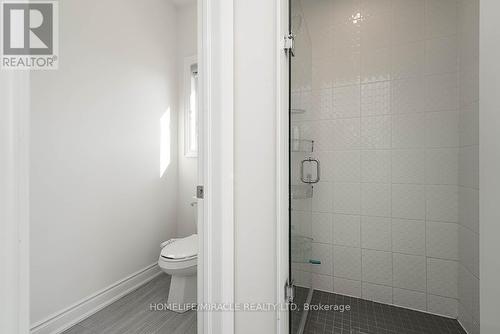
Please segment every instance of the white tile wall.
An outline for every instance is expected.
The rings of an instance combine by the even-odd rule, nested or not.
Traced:
[[[390,217],[391,213],[391,188],[389,184],[369,183],[361,183],[361,214],[367,216],[371,216]]]
[[[426,270],[426,260],[425,256],[408,255],[395,253],[393,255],[393,286],[395,287],[417,291],[426,292],[426,279],[427,275]]]
[[[334,267],[333,274],[335,277],[344,278],[354,280],[361,280],[361,252],[360,248],[356,248],[339,246],[334,246],[333,251],[334,256],[333,269]]]
[[[456,318],[458,314],[458,301],[455,299],[438,296],[432,295],[428,295],[428,311],[434,313],[454,318]]]
[[[415,219],[425,219],[426,213],[425,186],[421,185],[399,184],[392,184],[392,216],[396,218]]]
[[[333,244],[336,245],[356,247],[360,247],[360,225],[361,217],[357,215],[350,215],[334,214],[333,223]]]
[[[392,250],[397,253],[419,255],[426,255],[426,230],[425,221],[398,219],[392,219]]]
[[[361,227],[362,247],[363,248],[375,250],[391,251],[391,219],[383,217],[375,217],[363,216],[361,221],[362,221]]]
[[[367,282],[390,286],[392,285],[392,253],[388,252],[363,249],[362,252],[362,279]]]
[[[479,42],[479,0],[460,0],[458,8],[458,44],[460,59],[459,84],[459,122],[458,201],[459,205],[458,214],[458,257],[459,261],[458,276],[458,319],[470,334],[479,334],[480,309],[479,304],[479,287],[480,283],[479,274],[479,195],[478,175],[479,113],[478,78],[479,78],[477,53]]]
[[[296,125],[301,128],[301,137],[315,140],[315,154],[322,162],[322,182],[314,186],[312,226],[313,256],[321,260],[321,265],[313,266],[312,285],[316,288],[455,317],[460,316],[467,329],[473,332],[479,316],[479,304],[475,292],[479,287],[478,270],[478,107],[476,51],[477,0],[407,0],[359,1],[330,0],[326,1],[303,2],[306,24],[312,48],[311,55],[301,56],[312,63],[312,81],[294,78],[297,88],[292,101],[308,111],[297,117]],[[354,23],[351,14],[361,12],[362,19]]]
[[[388,286],[374,284],[362,282],[362,298],[365,299],[383,303],[392,304],[393,301],[392,288]]]
[[[351,280],[335,277],[333,282],[334,286],[334,292],[340,294],[356,297],[361,298],[361,281]]]
[[[428,292],[435,295],[453,298],[457,298],[458,290],[458,262],[431,258],[427,258],[427,288]]]
[[[393,288],[393,294],[394,304],[400,306],[407,308],[418,310],[426,310],[427,306],[427,297],[426,293],[422,292],[417,292],[415,291],[396,288]]]

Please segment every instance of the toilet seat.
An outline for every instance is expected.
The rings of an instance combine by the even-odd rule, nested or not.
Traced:
[[[160,257],[163,261],[174,262],[187,261],[192,260],[197,258],[198,248],[198,238],[197,234],[194,234],[185,238],[175,239],[171,239],[162,249]]]

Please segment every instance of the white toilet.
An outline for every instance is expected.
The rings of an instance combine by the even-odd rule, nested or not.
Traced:
[[[173,311],[180,313],[188,311],[197,301],[197,266],[198,238],[197,233],[185,238],[172,239],[163,243],[161,253],[159,257],[158,264],[163,271],[171,276],[171,280],[167,304],[169,308]]]

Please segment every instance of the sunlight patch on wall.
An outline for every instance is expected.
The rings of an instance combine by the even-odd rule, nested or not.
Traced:
[[[160,177],[164,177],[163,176],[171,162],[171,154],[170,150],[171,146],[171,137],[170,106],[161,117],[160,120]]]

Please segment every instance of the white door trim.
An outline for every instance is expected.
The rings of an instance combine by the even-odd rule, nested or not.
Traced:
[[[200,126],[199,167],[203,172],[199,177],[199,182],[204,185],[205,197],[200,203],[198,229],[200,236],[200,253],[198,267],[198,301],[200,305],[212,305],[216,303],[234,304],[234,242],[233,175],[234,171],[233,136],[234,83],[233,76],[234,48],[233,44],[234,28],[233,0],[199,0],[198,5],[201,22],[199,22],[199,44]],[[205,312],[198,312],[198,334],[234,334],[234,311],[218,312]]]
[[[28,187],[29,175],[29,72],[6,72],[1,72],[0,113],[0,252],[0,333],[29,333],[29,191]]]
[[[288,140],[289,134],[289,88],[288,81],[289,79],[288,58],[283,48],[284,37],[288,32],[288,20],[289,0],[277,0],[276,35],[276,51],[277,71],[276,78],[277,104],[276,114],[277,134],[277,159],[276,163],[277,169],[277,255],[277,279],[276,283],[277,299],[278,303],[283,303],[285,300],[285,285],[289,277],[289,202],[288,204],[289,191],[288,187],[289,181],[288,177],[289,173],[289,144]],[[289,312],[279,308],[277,316],[277,334],[289,334]]]

